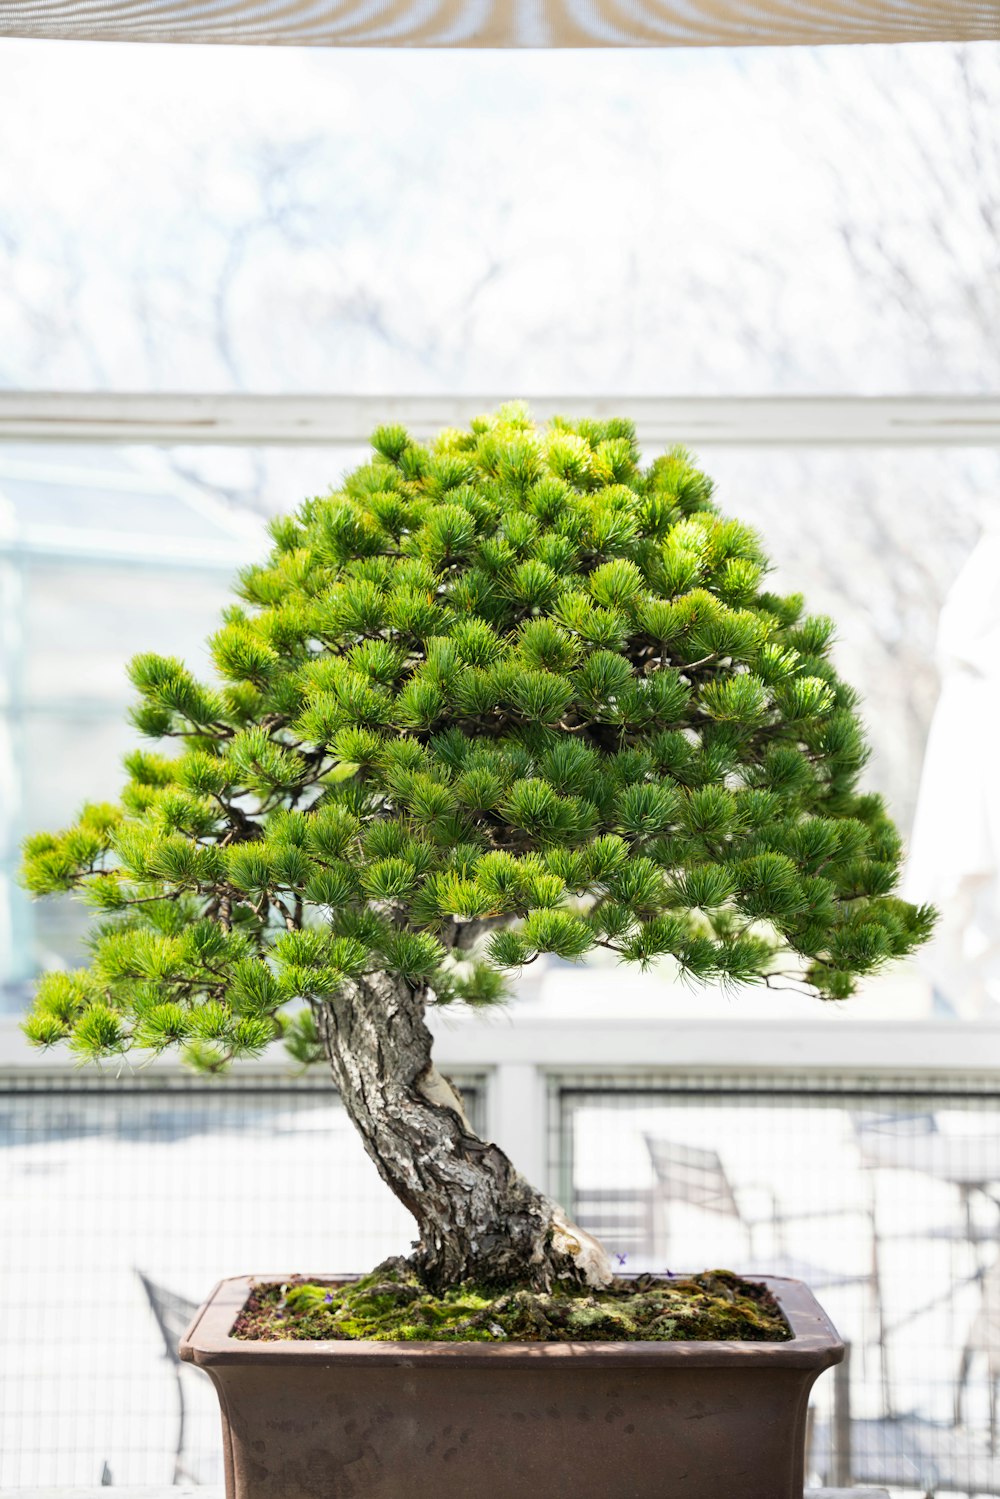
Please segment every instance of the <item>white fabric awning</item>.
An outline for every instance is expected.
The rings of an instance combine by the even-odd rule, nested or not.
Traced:
[[[462,47],[731,46],[1000,39],[1000,0],[124,0],[0,0],[0,36],[130,41],[357,46]]]

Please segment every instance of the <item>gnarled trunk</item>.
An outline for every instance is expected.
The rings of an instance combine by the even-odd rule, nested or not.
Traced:
[[[397,977],[379,973],[365,977],[333,1000],[313,1003],[316,1024],[344,1104],[382,1178],[413,1215],[420,1231],[413,1262],[427,1284],[437,1289],[471,1278],[492,1283],[548,1286],[556,1278],[571,1278],[597,1287],[612,1278],[607,1255],[595,1239],[568,1222],[561,1209],[523,1179],[500,1148],[478,1137],[467,1120],[459,1095],[432,1064],[432,1039],[424,1018],[426,992]]]

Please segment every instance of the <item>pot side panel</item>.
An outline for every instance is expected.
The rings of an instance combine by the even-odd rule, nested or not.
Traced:
[[[816,1370],[754,1366],[585,1369],[579,1363],[533,1368],[450,1368],[387,1364],[362,1370],[317,1360],[309,1367],[214,1366],[207,1369],[219,1389],[227,1451],[227,1499],[540,1499],[802,1499],[805,1411]]]

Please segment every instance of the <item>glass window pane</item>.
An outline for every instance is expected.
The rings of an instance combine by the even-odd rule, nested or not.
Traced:
[[[995,46],[945,46],[490,54],[20,43],[0,42],[4,88],[0,101],[0,325],[5,385],[128,389],[598,391],[859,391],[990,389],[1000,376],[995,230],[1000,202],[1000,63]]]

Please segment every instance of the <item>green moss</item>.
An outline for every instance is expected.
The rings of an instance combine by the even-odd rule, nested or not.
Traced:
[[[742,1280],[729,1271],[716,1270],[685,1278],[616,1280],[599,1294],[566,1284],[545,1293],[530,1289],[496,1291],[487,1286],[465,1284],[438,1295],[429,1292],[402,1261],[391,1261],[352,1284],[320,1283],[294,1278],[283,1284],[262,1283],[255,1286],[231,1333],[243,1340],[487,1341],[662,1341],[689,1340],[784,1341],[791,1335],[776,1302],[764,1286]]]

